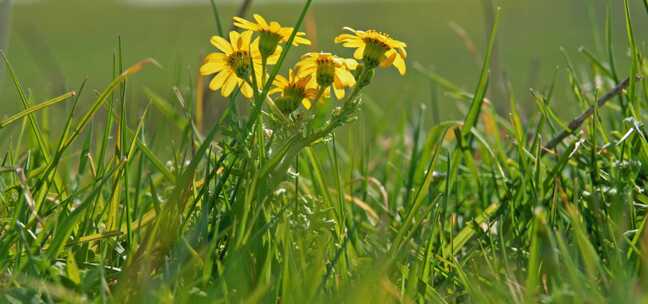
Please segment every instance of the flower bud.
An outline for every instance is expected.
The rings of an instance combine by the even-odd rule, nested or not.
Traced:
[[[267,31],[265,31],[260,34],[259,46],[259,50],[263,58],[267,58],[274,54],[278,45],[279,41],[281,40],[281,36],[277,34]]]
[[[241,51],[231,55],[229,59],[229,63],[232,68],[235,72],[238,77],[243,78],[248,78],[251,69],[250,62],[250,58],[248,52]]]
[[[276,102],[275,103],[280,110],[285,114],[289,114],[295,111],[299,106],[299,100],[296,98],[288,96],[283,96],[274,101]]]
[[[360,87],[365,87],[369,85],[373,79],[375,75],[375,69],[371,69],[367,71],[366,70],[364,77],[364,78],[359,79],[357,85]],[[362,78],[362,73],[361,76]]]
[[[322,87],[327,87],[334,83],[335,75],[335,64],[331,61],[329,62],[324,62],[318,65],[317,72],[317,83]]]

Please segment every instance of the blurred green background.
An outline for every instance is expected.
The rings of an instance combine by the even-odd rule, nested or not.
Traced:
[[[8,55],[24,85],[28,87],[35,101],[40,101],[70,89],[76,89],[86,76],[89,80],[85,98],[89,99],[111,79],[113,59],[117,44],[117,37],[121,37],[126,66],[146,57],[153,57],[163,65],[163,69],[149,68],[130,80],[130,100],[137,105],[145,103],[141,89],[147,86],[162,95],[171,96],[173,86],[190,88],[202,56],[211,50],[208,38],[217,32],[208,0],[198,1],[141,0],[121,1],[77,0],[19,1],[13,5],[10,18]],[[479,62],[484,49],[488,21],[485,15],[489,1],[482,0],[362,1],[335,1],[315,0],[306,24],[317,50],[334,50],[349,57],[352,52],[332,45],[333,38],[345,25],[360,29],[372,28],[389,33],[409,44],[408,75],[403,79],[392,69],[381,72],[369,93],[387,118],[391,115],[410,112],[420,104],[430,101],[430,81],[412,67],[416,64],[430,68],[469,91],[474,87],[479,75]],[[502,19],[498,40],[497,62],[500,79],[510,80],[517,98],[526,102],[526,111],[534,111],[529,92],[530,87],[541,89],[550,84],[554,71],[558,69],[558,88],[567,88],[566,61],[559,48],[564,48],[581,72],[588,68],[587,61],[577,50],[583,45],[602,59],[606,56],[604,33],[607,0],[512,0],[507,1],[493,1],[493,6],[502,6]],[[300,1],[265,1],[253,2],[251,11],[291,26],[304,3]],[[612,6],[615,50],[619,55],[626,53],[626,38],[624,32],[623,0],[608,1]],[[5,73],[0,88],[0,117],[19,110],[20,103]],[[632,1],[635,14],[634,26],[644,49],[647,24],[639,1]],[[442,119],[451,119],[460,115],[454,99],[441,95],[439,115]],[[241,1],[217,1],[226,29]],[[562,113],[568,115],[577,109],[570,106],[575,101],[558,89]],[[300,47],[292,52],[291,62],[308,48]],[[475,54],[466,47],[466,36],[475,44]],[[626,75],[627,62],[619,62],[621,75]],[[495,100],[496,104],[505,106],[509,101]],[[465,31],[465,38],[457,34],[459,28]],[[212,98],[211,103],[222,102]]]

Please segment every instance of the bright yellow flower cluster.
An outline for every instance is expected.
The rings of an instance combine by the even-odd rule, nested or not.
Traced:
[[[290,68],[288,78],[278,74],[273,83],[273,87],[269,92],[270,95],[280,94],[280,97],[276,101],[277,106],[284,112],[289,113],[293,111],[298,107],[300,102],[306,109],[310,109],[312,104],[311,101],[317,99],[318,91],[311,84],[312,75],[298,75]]]
[[[282,27],[277,21],[268,22],[261,16],[255,13],[254,18],[257,22],[255,23],[239,17],[233,17],[234,25],[239,28],[256,32],[260,34],[261,38],[260,52],[265,56],[268,56],[274,52],[280,42],[283,43],[287,43],[293,31],[293,28],[287,27]],[[306,33],[298,32],[292,43],[294,46],[303,45],[311,45],[310,41],[304,37]]]
[[[332,92],[339,101],[346,96],[346,90],[355,87],[361,87],[367,84],[374,68],[394,66],[403,76],[406,71],[405,60],[407,56],[405,43],[394,39],[386,34],[372,30],[362,31],[345,28],[349,33],[342,34],[335,38],[335,42],[349,48],[355,48],[354,58],[343,58],[327,52],[311,52],[304,54],[294,68],[289,70],[288,77],[278,75],[272,82],[273,87],[268,94],[276,97],[275,104],[285,113],[292,113],[302,104],[306,109],[310,109],[313,101],[330,96]],[[254,22],[238,17],[233,18],[234,26],[243,30],[242,34],[233,30],[229,35],[229,41],[219,36],[212,37],[211,42],[219,51],[208,55],[200,69],[202,75],[215,75],[208,86],[212,91],[221,90],[221,94],[227,97],[238,87],[245,98],[251,98],[255,95],[254,90],[262,91],[266,77],[265,73],[267,66],[276,64],[285,46],[289,41],[294,29],[290,27],[284,27],[275,21],[268,22],[264,17],[254,14]],[[311,45],[304,32],[296,32],[292,42],[292,46]]]
[[[345,95],[345,88],[353,87],[356,81],[351,71],[357,69],[358,63],[354,60],[341,58],[329,53],[308,53],[302,56],[301,61],[296,64],[300,75],[308,75],[312,79],[311,84],[321,89],[327,90],[332,86],[337,99],[342,99]]]
[[[247,31],[240,34],[232,30],[229,41],[219,36],[213,36],[211,42],[220,52],[210,53],[205,60],[199,71],[203,75],[217,74],[211,81],[209,85],[210,89],[215,91],[221,89],[222,95],[226,97],[230,95],[236,87],[240,87],[243,95],[248,98],[253,97],[252,78],[251,72],[254,72],[258,85],[261,74],[262,57],[258,49],[259,40],[258,38],[251,42],[253,32]],[[279,52],[267,60],[268,64],[274,64],[279,56]]]
[[[353,34],[342,34],[335,38],[335,43],[342,43],[344,47],[355,48],[354,57],[359,60],[363,60],[368,67],[373,68],[377,66],[386,67],[393,65],[397,68],[401,75],[406,74],[406,68],[405,61],[407,54],[405,48],[408,46],[403,42],[393,39],[387,34],[372,30],[364,31],[360,31],[345,27],[345,29]]]

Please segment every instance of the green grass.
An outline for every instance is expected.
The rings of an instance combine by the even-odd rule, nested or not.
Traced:
[[[126,6],[115,0],[97,0],[91,6],[82,0],[59,0],[27,5],[16,5],[12,11],[10,40],[8,53],[14,65],[36,99],[41,100],[73,90],[87,77],[89,91],[99,90],[112,78],[112,57],[115,50],[117,37],[121,37],[126,63],[149,57],[157,59],[164,66],[161,71],[146,71],[133,80],[129,93],[131,102],[140,107],[145,106],[142,86],[150,87],[163,96],[173,96],[171,86],[187,85],[187,79],[193,77],[201,56],[209,50],[208,37],[218,32],[208,0],[201,6],[147,8]],[[432,69],[469,92],[478,79],[480,67],[480,55],[485,49],[488,30],[482,16],[482,2],[470,0],[438,1],[403,1],[370,2],[356,3],[316,1],[311,10],[316,28],[316,49],[340,51],[330,40],[343,26],[368,27],[389,31],[410,44],[410,63],[417,62]],[[596,42],[592,31],[601,32],[605,15],[605,0],[592,0],[593,19],[588,17],[588,9],[583,9],[583,0],[548,0],[542,1],[500,1],[505,12],[498,37],[500,65],[509,79],[516,79],[511,84],[520,99],[522,111],[534,111],[528,92],[529,87],[541,88],[547,85],[556,67],[566,66],[559,48],[563,46],[578,64],[587,64],[586,59],[578,54],[578,48],[584,46],[598,54],[606,45]],[[380,83],[367,89],[370,95],[384,97],[376,100],[384,111],[403,111],[403,103],[408,111],[416,110],[418,104],[430,98],[426,80],[411,69],[405,82],[393,71],[376,80]],[[615,48],[619,67],[629,66],[625,53],[622,1],[613,1]],[[254,11],[290,24],[300,7],[298,3],[266,4],[254,4]],[[475,45],[477,53],[473,54],[465,49],[463,40],[454,33],[449,22],[461,26]],[[19,111],[18,103],[8,97],[1,101],[0,116]],[[439,108],[443,118],[460,119],[464,115],[453,106]],[[218,3],[221,7],[223,24],[238,8],[230,2]],[[559,101],[567,98],[564,74],[560,74],[556,95]],[[646,18],[635,18],[635,28],[648,27]],[[0,92],[11,92],[12,84],[3,80]],[[634,12],[644,9],[638,1],[630,1]],[[387,84],[399,80],[399,90],[390,89]],[[218,114],[218,105],[208,107],[209,113]],[[635,31],[640,41],[647,37],[643,31]],[[568,115],[575,115],[578,108],[570,106]],[[92,102],[85,95],[80,106]],[[213,104],[222,104],[221,100],[213,100]]]
[[[432,91],[426,102],[409,101],[398,113],[384,103],[385,96],[358,87],[344,103],[331,103],[312,112],[313,120],[280,114],[271,104],[263,102],[267,87],[250,103],[232,96],[223,114],[209,121],[196,103],[197,75],[179,72],[176,90],[149,88],[136,80],[161,71],[154,60],[130,60],[120,39],[114,47],[109,80],[95,92],[84,81],[68,93],[36,103],[19,69],[13,68],[11,54],[5,58],[6,75],[17,95],[17,110],[0,121],[0,302],[100,302],[401,303],[536,303],[642,303],[648,299],[646,222],[648,218],[648,134],[644,123],[648,117],[648,67],[642,23],[634,20],[648,18],[642,4],[624,1],[620,36],[615,22],[592,30],[599,46],[585,49],[577,61],[566,51],[561,77],[547,78],[548,88],[532,90],[533,104],[526,105],[522,96],[509,93],[497,100],[491,88],[514,86],[493,76],[492,61],[509,55],[496,52],[496,39],[507,28],[507,8],[497,12],[484,53],[478,56],[482,71],[465,76],[474,82],[470,90],[419,63],[409,62],[409,73],[424,79],[398,78],[380,69],[369,87],[406,84]],[[300,25],[308,8],[286,7],[284,23]],[[286,48],[283,58],[289,65],[301,50]],[[432,112],[452,106],[459,120]],[[585,114],[574,122],[567,108]],[[205,11],[204,22],[213,22],[213,11]],[[413,53],[427,52],[416,44],[408,49]],[[229,11],[216,9],[222,22]],[[271,70],[271,79],[287,65]],[[404,29],[394,25],[394,36]],[[551,141],[564,132],[567,137]]]

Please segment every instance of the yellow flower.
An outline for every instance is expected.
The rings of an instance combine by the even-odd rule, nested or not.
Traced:
[[[393,39],[387,34],[372,30],[364,31],[360,31],[345,27],[344,29],[351,32],[353,34],[342,34],[335,38],[335,43],[342,43],[344,47],[355,48],[354,57],[359,60],[363,60],[369,68],[374,68],[378,66],[385,67],[392,65],[397,68],[401,75],[406,74],[406,68],[405,59],[407,56],[406,49],[407,45],[403,42]]]
[[[354,59],[344,59],[328,53],[308,53],[303,55],[299,63],[297,63],[298,73],[298,77],[311,76],[311,82],[317,85],[320,91],[324,92],[332,86],[337,99],[342,99],[345,95],[345,88],[353,87],[356,81],[350,70],[355,70],[358,64]]]
[[[210,41],[220,52],[211,53],[205,59],[204,63],[200,68],[200,72],[202,76],[216,74],[209,84],[209,88],[215,91],[221,89],[221,93],[224,97],[228,97],[236,87],[240,87],[243,95],[248,98],[253,97],[252,78],[252,70],[257,81],[257,87],[261,87],[262,73],[261,63],[262,64],[261,56],[258,49],[259,39],[257,38],[251,44],[252,34],[251,30],[241,33],[233,31],[229,35],[229,41],[219,36],[213,36]],[[278,49],[275,53],[268,58],[268,64],[275,64],[281,51]]]
[[[245,30],[249,30],[260,34],[260,51],[263,56],[268,56],[274,52],[279,42],[286,43],[293,32],[293,28],[289,27],[282,27],[277,21],[268,22],[261,16],[255,13],[254,18],[257,23],[238,17],[233,18],[235,26]],[[295,46],[302,44],[303,45],[311,45],[310,41],[304,37],[305,33],[301,32],[297,32],[292,44]]]
[[[310,75],[299,77],[298,74],[291,69],[290,68],[288,78],[281,75],[277,75],[273,83],[274,87],[269,92],[270,95],[279,93],[281,95],[275,102],[280,109],[285,113],[290,113],[297,109],[300,101],[306,109],[310,109],[312,105],[310,100],[314,100],[317,98],[318,92],[313,82],[311,82],[312,76]]]

